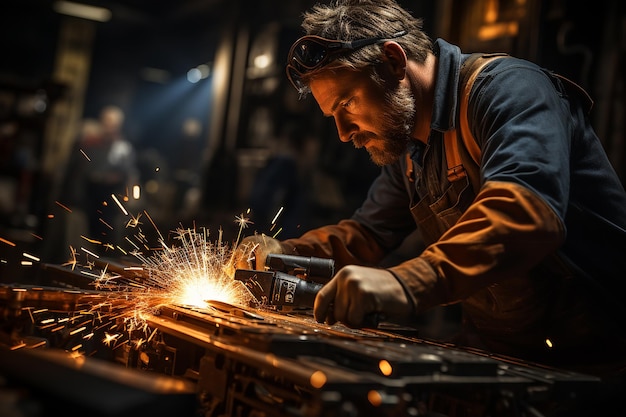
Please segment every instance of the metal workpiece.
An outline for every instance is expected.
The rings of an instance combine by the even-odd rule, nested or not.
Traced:
[[[601,381],[596,377],[545,367],[418,337],[419,330],[382,322],[378,328],[353,329],[340,324],[329,325],[316,322],[309,310],[276,310],[270,306],[240,305],[208,300],[204,308],[167,304],[143,316],[143,327],[138,326],[116,333],[125,322],[119,309],[104,309],[106,293],[71,291],[37,287],[21,287],[20,308],[14,309],[15,286],[0,288],[2,314],[3,322],[1,374],[13,386],[29,391],[36,400],[45,405],[52,398],[66,398],[64,415],[77,415],[87,409],[90,415],[125,416],[135,415],[142,407],[153,416],[277,416],[310,417],[375,415],[380,416],[417,415],[425,410],[440,416],[507,416],[561,402],[569,407],[602,387]],[[121,401],[118,409],[101,406],[100,402],[127,391],[140,399],[135,407]],[[47,305],[55,308],[59,305],[81,306],[79,310],[47,309]],[[68,355],[88,364],[98,363],[92,367],[78,366]],[[39,375],[33,367],[46,370],[45,378]],[[98,301],[90,309],[84,300]],[[102,370],[111,371],[105,379]],[[180,412],[171,413],[174,405]]]

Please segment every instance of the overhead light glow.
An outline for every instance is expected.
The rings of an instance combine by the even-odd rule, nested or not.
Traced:
[[[192,83],[196,83],[200,81],[202,77],[201,71],[197,68],[191,68],[187,73],[187,80]]]
[[[268,68],[271,62],[271,57],[267,54],[260,54],[254,58],[254,65],[256,68],[263,69]]]
[[[211,69],[208,64],[201,64],[194,68],[190,69],[187,73],[187,80],[192,83],[196,83],[203,79],[206,79],[210,75]]]
[[[106,22],[110,20],[112,16],[111,11],[105,8],[83,4],[67,1],[55,1],[52,9],[58,13],[75,17],[101,22]]]

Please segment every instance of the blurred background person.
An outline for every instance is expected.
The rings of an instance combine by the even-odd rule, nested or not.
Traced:
[[[116,196],[120,202],[127,200],[133,186],[138,180],[135,149],[123,134],[124,113],[118,106],[106,106],[101,111],[98,119],[85,119],[78,139],[72,152],[63,183],[62,201],[74,210],[82,211],[86,219],[85,227],[81,226],[80,215],[73,216],[66,228],[67,235],[80,235],[79,230],[83,227],[88,237],[105,243],[118,244],[124,235],[123,214],[111,196]]]

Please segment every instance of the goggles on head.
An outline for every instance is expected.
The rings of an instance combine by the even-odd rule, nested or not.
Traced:
[[[349,42],[328,39],[313,35],[304,36],[298,39],[292,46],[288,55],[288,60],[286,68],[287,76],[292,85],[299,91],[307,88],[302,81],[302,76],[309,72],[319,69],[330,62],[331,58],[340,54],[348,52],[352,52],[366,46],[383,42],[406,35],[408,33],[404,30],[387,37],[378,37],[362,39]]]

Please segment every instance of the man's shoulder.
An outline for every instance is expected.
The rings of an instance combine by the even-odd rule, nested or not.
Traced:
[[[505,52],[491,52],[487,53],[483,52],[475,52],[477,53],[463,54],[462,59],[462,64],[461,69],[470,73],[479,69],[483,69],[487,70],[492,69],[499,69],[499,70],[515,68],[537,70],[541,70],[540,66],[533,62],[528,60],[511,55]]]

